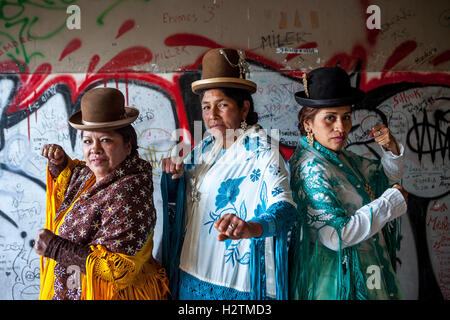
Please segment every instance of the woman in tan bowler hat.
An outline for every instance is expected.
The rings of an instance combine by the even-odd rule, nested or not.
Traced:
[[[152,257],[153,236],[156,214],[153,202],[152,169],[150,163],[140,158],[137,149],[137,135],[131,124],[140,113],[137,109],[124,106],[124,97],[119,90],[112,88],[98,88],[87,91],[81,100],[81,110],[69,117],[69,125],[81,131],[82,147],[85,162],[70,158],[59,145],[52,144],[43,146],[42,155],[48,159],[47,176],[47,201],[45,229],[39,230],[35,243],[35,251],[41,255],[41,284],[40,299],[166,299],[168,294],[168,281],[164,270]]]
[[[168,269],[172,292],[175,298],[182,299],[287,299],[287,233],[295,218],[295,205],[291,197],[287,170],[277,147],[266,133],[257,123],[257,115],[254,110],[251,94],[256,91],[256,84],[244,78],[249,68],[242,51],[231,49],[212,49],[205,54],[202,63],[202,79],[191,84],[193,92],[200,96],[203,121],[211,134],[200,142],[184,159],[184,163],[168,158],[163,160],[162,195],[166,211],[163,241],[163,262]],[[176,216],[168,217],[168,202],[177,202]]]

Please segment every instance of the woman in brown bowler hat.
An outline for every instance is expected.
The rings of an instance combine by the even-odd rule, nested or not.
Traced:
[[[81,100],[81,110],[69,117],[69,124],[81,132],[82,148],[85,162],[70,158],[60,146],[54,144],[44,145],[42,155],[48,159],[47,176],[47,203],[45,229],[39,230],[35,243],[35,251],[41,255],[41,284],[40,299],[100,299],[104,300],[115,299],[137,300],[144,299],[166,299],[169,293],[166,272],[152,257],[153,236],[156,214],[153,202],[152,169],[150,163],[140,158],[137,149],[137,135],[131,124],[140,113],[137,109],[124,106],[124,96],[119,90],[112,88],[95,88],[85,93]]]
[[[210,134],[205,138],[185,157],[183,162],[168,158],[163,161],[162,193],[165,210],[163,244],[163,265],[167,266],[172,292],[175,298],[192,300],[213,299],[245,300],[250,299],[287,299],[287,235],[295,215],[295,207],[291,195],[286,167],[277,147],[273,147],[271,139],[257,123],[257,115],[254,110],[251,94],[256,91],[256,84],[244,78],[249,69],[244,54],[241,50],[220,48],[207,51],[202,60],[202,79],[192,83],[192,91],[200,96],[203,120]],[[174,215],[168,215],[170,201],[177,203]]]

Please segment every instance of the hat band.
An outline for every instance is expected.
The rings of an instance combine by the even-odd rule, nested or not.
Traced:
[[[103,123],[100,122],[91,122],[83,120],[81,120],[82,124],[87,125],[98,125]]]
[[[85,125],[98,125],[106,122],[92,122],[86,121],[82,119],[81,122]],[[127,118],[127,115],[125,111],[119,118],[120,119],[114,120],[112,121],[117,121],[122,120]],[[108,122],[110,122],[109,120]]]

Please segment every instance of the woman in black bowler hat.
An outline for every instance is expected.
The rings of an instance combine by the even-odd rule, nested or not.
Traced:
[[[402,176],[403,146],[395,140],[388,127],[383,124],[375,125],[369,133],[380,146],[381,160],[369,160],[344,149],[352,124],[352,107],[364,98],[364,91],[351,87],[349,77],[345,71],[338,67],[323,67],[311,71],[304,79],[304,90],[295,94],[296,101],[303,107],[299,113],[299,128],[301,136],[297,148],[290,161],[292,193],[297,205],[297,221],[290,248],[290,299],[350,299],[402,299],[402,293],[395,271],[395,253],[398,248],[400,239],[399,231],[400,221],[396,219],[407,212],[407,192],[397,184]]]

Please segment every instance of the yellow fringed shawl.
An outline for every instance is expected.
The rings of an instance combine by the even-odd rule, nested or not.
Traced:
[[[71,210],[72,206],[70,206],[65,212],[61,212],[56,218],[56,214],[64,198],[64,195],[69,183],[72,171],[77,166],[84,163],[76,159],[72,160],[69,156],[67,165],[57,178],[55,179],[51,176],[47,165],[47,172],[46,207],[46,213],[45,228],[57,235],[59,234],[58,230],[64,220],[64,217],[67,212]],[[52,300],[54,293],[54,269],[56,265],[56,261],[40,255],[40,291],[39,300]],[[91,179],[86,185],[85,190],[94,184],[96,179]],[[80,192],[77,197],[82,193]]]
[[[117,253],[113,253],[107,250],[102,245],[91,246],[92,252],[88,257],[86,261],[86,275],[82,275],[81,279],[82,283],[82,294],[81,299],[92,300],[157,300],[166,299],[169,292],[168,281],[164,269],[152,258],[153,240],[153,232],[143,247],[137,254],[133,256]]]
[[[90,247],[92,252],[86,260],[86,275],[81,274],[81,285],[82,289],[81,300],[107,300],[111,299],[124,300],[146,300],[167,299],[169,292],[168,281],[164,269],[152,258],[153,240],[153,232],[148,238],[142,249],[133,256],[108,251],[104,246],[99,245]],[[63,222],[66,214],[72,209],[72,204],[67,210],[62,212],[56,217],[58,209],[62,202],[71,177],[72,169],[84,163],[78,160],[73,160],[68,157],[68,163],[66,167],[56,179],[52,178],[47,167],[46,216],[45,228],[58,235],[59,228]],[[40,256],[41,270],[40,279],[41,287],[39,300],[51,300],[54,295],[54,269],[56,265],[55,260]],[[75,200],[95,183],[95,176],[88,181],[83,189],[76,195]]]

